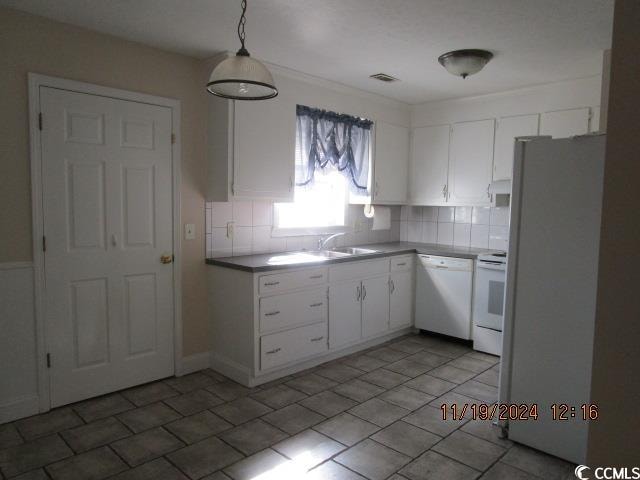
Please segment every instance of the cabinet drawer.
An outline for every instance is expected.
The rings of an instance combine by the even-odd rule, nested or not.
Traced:
[[[260,331],[263,333],[294,326],[320,322],[327,320],[327,286],[325,288],[261,298],[259,310],[260,320]]]
[[[391,257],[390,269],[392,272],[409,271],[413,270],[414,259],[414,255],[406,255],[404,256],[399,256]]]
[[[259,276],[259,292],[261,295],[289,290],[326,283],[327,281],[327,268],[316,268]]]
[[[321,353],[327,351],[327,322],[296,328],[286,331],[261,337],[261,360],[260,369],[265,370],[279,366]]]
[[[385,273],[389,272],[389,258],[382,258],[384,259],[355,262],[342,264],[330,267],[330,281],[335,282],[353,279],[358,279]]]

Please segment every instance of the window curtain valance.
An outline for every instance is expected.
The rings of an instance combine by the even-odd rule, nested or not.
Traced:
[[[351,191],[360,195],[368,193],[371,133],[372,121],[339,113],[297,105],[296,160],[296,186],[309,186],[313,184],[315,173],[319,170],[335,169],[343,174],[348,180]]]

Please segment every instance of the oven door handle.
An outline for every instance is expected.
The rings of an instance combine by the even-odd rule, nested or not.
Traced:
[[[480,261],[477,265],[477,268],[480,268],[489,270],[502,271],[506,271],[506,265],[500,264],[502,265],[486,263],[480,263]]]

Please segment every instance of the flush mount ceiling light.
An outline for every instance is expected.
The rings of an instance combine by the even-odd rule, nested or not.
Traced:
[[[478,72],[493,58],[493,54],[489,51],[476,49],[466,49],[462,50],[451,51],[443,54],[438,58],[439,63],[451,74],[465,78]]]
[[[237,100],[262,100],[276,97],[278,92],[271,74],[267,68],[260,62],[252,58],[245,47],[245,28],[247,4],[246,0],[241,0],[242,12],[238,25],[238,36],[242,45],[235,56],[227,58],[217,65],[212,71],[206,89],[212,94],[220,97]]]

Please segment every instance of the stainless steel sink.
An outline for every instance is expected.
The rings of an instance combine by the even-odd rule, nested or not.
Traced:
[[[353,255],[352,253],[335,250],[318,250],[316,251],[312,251],[306,252],[310,255],[316,256],[329,259],[334,258],[341,258]]]
[[[270,265],[291,265],[309,263],[322,262],[334,259],[376,253],[377,250],[353,247],[342,247],[329,250],[305,251],[285,253],[271,257],[267,262]]]
[[[377,253],[379,251],[365,248],[353,247],[338,247],[331,250],[331,252],[344,254],[351,255],[361,255]]]

